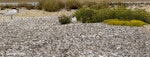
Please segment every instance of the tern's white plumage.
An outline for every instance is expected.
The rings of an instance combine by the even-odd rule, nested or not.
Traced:
[[[18,13],[18,10],[16,9],[12,9],[6,12],[2,14],[6,16],[11,16],[11,18],[12,20],[12,16]]]
[[[17,10],[15,9],[13,9],[9,11],[3,14],[3,15],[10,16],[11,16],[17,13]]]
[[[77,22],[77,18],[76,17],[72,17],[71,20],[72,24],[73,23]]]

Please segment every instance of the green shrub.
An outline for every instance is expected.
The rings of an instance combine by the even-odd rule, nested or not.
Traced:
[[[97,22],[101,22],[108,19],[115,19],[113,18],[122,19],[135,19],[133,18],[132,17],[132,13],[131,15],[132,11],[127,9],[126,9],[122,7],[118,7],[120,8],[109,9],[111,8],[100,9],[98,10],[96,14],[95,14],[93,18],[96,19],[100,20]]]
[[[75,13],[76,16],[78,21],[80,21],[84,23],[92,23],[97,21],[93,19],[92,20],[92,16],[96,13],[94,10],[85,8],[80,8],[82,9],[77,10]]]
[[[116,18],[121,19],[133,19],[129,16],[133,16],[130,14],[132,11],[127,9],[123,7],[119,7],[114,9],[113,10],[114,14],[113,12],[114,16],[112,17]]]
[[[59,22],[62,24],[67,24],[71,23],[70,18],[71,17],[65,16],[60,16],[59,18]]]
[[[35,6],[31,4],[25,3],[20,3],[16,6],[19,8],[24,7],[30,10],[31,9],[35,9]]]
[[[101,22],[107,19],[111,19],[115,18],[114,15],[114,14],[113,10],[109,9],[99,9],[101,10],[97,10],[96,12],[97,13],[93,15],[92,18],[96,20],[98,21],[96,22]]]
[[[93,15],[93,19],[97,19],[99,23],[100,22],[101,22],[108,19],[115,19],[116,18],[122,20],[130,20],[135,19],[143,21],[147,23],[150,23],[150,13],[149,13],[144,10],[132,10],[121,7],[112,9],[109,8],[105,9],[101,9],[97,11],[95,15]]]
[[[64,6],[64,4],[59,0],[42,0],[38,2],[40,3],[37,5],[38,10],[39,9],[43,9],[50,12],[55,11],[57,11],[63,8]]]
[[[77,0],[67,0],[65,3],[65,8],[68,10],[73,9],[77,9],[81,7],[81,3]]]
[[[115,25],[128,26],[141,26],[146,25],[146,23],[142,21],[138,20],[131,20],[129,21],[125,20],[113,19],[107,19],[109,20],[105,20],[102,22],[110,25]]]
[[[132,10],[124,8],[116,8],[118,9],[113,9],[114,13],[116,18],[121,19],[129,19],[130,20],[135,19],[139,20],[144,21],[149,18],[147,16],[148,14],[149,13],[144,10]]]
[[[136,10],[132,12],[131,13],[133,18],[139,20],[143,21],[147,23],[150,23],[150,16],[149,12],[147,12],[144,10]]]
[[[146,19],[145,17],[144,22],[148,23],[149,25],[150,23],[150,14],[149,12],[146,16]]]
[[[80,21],[84,23],[103,22],[104,20],[111,19],[127,20],[133,20],[134,19],[146,22],[146,23],[150,23],[150,13],[145,11],[146,10],[133,10],[127,9],[123,7],[117,7],[119,8],[110,9],[112,8],[107,8],[103,9],[95,10],[88,8],[82,8],[76,11],[75,14],[79,22]]]

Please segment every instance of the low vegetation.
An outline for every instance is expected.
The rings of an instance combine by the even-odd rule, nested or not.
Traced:
[[[36,6],[31,4],[25,3],[20,3],[16,6],[19,8],[25,7],[26,8],[30,10],[33,9],[35,9]]]
[[[67,16],[64,15],[59,17],[59,22],[62,24],[67,24],[71,23],[70,18],[71,17]]]
[[[57,11],[63,8],[64,6],[64,5],[61,1],[57,0],[40,0],[39,4],[37,6],[38,9],[43,9],[50,12],[55,11]]]
[[[95,9],[108,8],[109,6],[108,2],[100,1],[98,2],[100,3],[95,2],[91,2],[87,1],[86,2],[82,2],[79,0],[64,0],[66,1],[58,0],[40,0],[37,6],[37,9],[41,9],[39,10],[43,9],[47,11],[53,12],[51,11],[57,11],[63,9],[71,10],[72,9],[78,9],[83,7],[87,7]]]
[[[82,6],[81,3],[77,0],[66,0],[65,4],[64,2],[65,5],[65,9],[69,10],[74,9],[82,8],[80,7]]]
[[[76,16],[78,21],[85,23],[92,23],[96,21],[91,17],[96,13],[93,9],[82,8],[77,11],[75,13]]]
[[[31,9],[35,9],[36,7],[36,6],[31,4],[25,3],[20,3],[16,5],[6,4],[8,5],[0,5],[1,10],[2,10],[10,8],[22,8],[23,7],[30,10]]]
[[[94,5],[88,6],[93,9],[98,9],[96,10],[100,9],[109,8],[109,6],[110,6],[108,2],[104,1],[103,2],[92,4]]]
[[[0,5],[1,9],[10,8],[18,7],[19,8],[24,7],[28,9],[36,9],[34,8],[41,10],[50,11],[48,12],[58,11],[62,9],[66,9],[69,10],[74,9],[78,9],[75,13],[76,18],[77,16],[77,20],[83,23],[93,23],[102,22],[110,24],[119,25],[117,24],[121,25],[125,25],[123,24],[130,26],[140,26],[145,25],[146,22],[147,23],[150,24],[150,13],[145,11],[145,10],[138,9],[134,10],[127,9],[124,7],[120,7],[122,6],[127,6],[122,3],[119,3],[117,4],[121,6],[116,8],[110,8],[110,4],[109,3],[105,1],[91,2],[87,0],[83,2],[83,0],[82,1],[82,2],[79,0],[62,0],[64,1],[60,0],[40,0],[38,4],[35,6],[34,6],[30,4],[25,3],[21,3],[17,5]],[[61,16],[60,18],[59,16],[59,22],[62,24],[66,24],[70,23],[70,17],[65,16]],[[139,23],[139,24],[136,23],[140,22]],[[112,19],[114,20],[110,20],[111,19]],[[145,22],[145,23],[141,23],[144,22]],[[107,22],[108,20],[109,22]],[[111,22],[109,21],[113,21]]]
[[[150,13],[145,11],[146,10],[132,10],[121,7],[119,7],[117,8],[112,9],[108,8],[102,9],[97,10],[88,8],[83,8],[85,9],[82,8],[76,11],[76,16],[78,19],[78,21],[82,21],[84,23],[88,23],[99,22],[103,22],[104,20],[111,19],[115,19],[116,18],[120,20],[133,20],[134,19],[142,21],[148,23],[150,23]]]
[[[109,20],[105,20],[102,22],[110,25],[115,25],[128,26],[141,26],[146,25],[146,23],[142,21],[138,20],[131,20],[129,21],[125,20],[113,19],[107,19]]]

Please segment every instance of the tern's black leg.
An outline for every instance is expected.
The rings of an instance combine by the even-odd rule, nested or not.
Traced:
[[[11,19],[13,19],[13,16],[11,16]]]

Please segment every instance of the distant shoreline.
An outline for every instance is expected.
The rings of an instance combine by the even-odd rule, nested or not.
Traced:
[[[20,3],[26,3],[34,5],[37,5],[39,3],[37,2],[0,2],[0,5],[16,5]]]
[[[77,0],[80,1],[86,1],[97,2],[101,2],[99,1],[103,2],[101,1],[112,2],[150,2],[150,0]],[[0,2],[37,2],[41,0],[39,0],[0,0]],[[59,0],[62,1],[67,1],[65,0]]]

